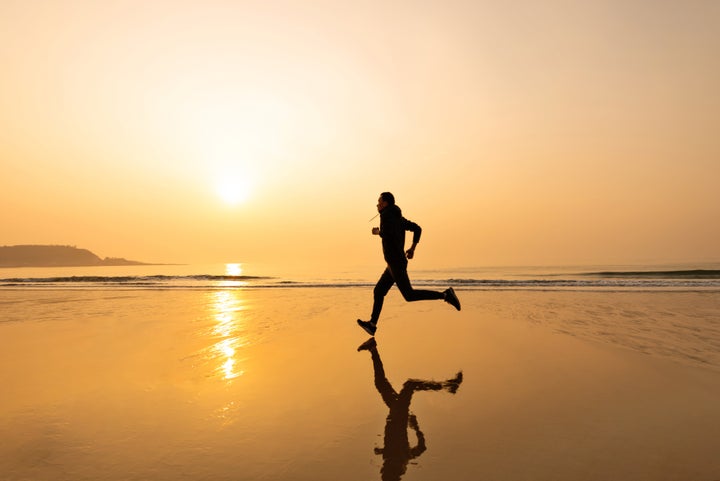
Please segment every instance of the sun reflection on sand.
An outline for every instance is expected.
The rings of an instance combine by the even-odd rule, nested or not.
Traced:
[[[213,334],[224,338],[211,347],[214,358],[219,358],[221,363],[217,370],[226,381],[240,377],[244,372],[238,368],[237,350],[245,344],[239,334],[242,327],[242,321],[240,314],[244,309],[236,291],[218,291],[212,293],[213,301],[212,306],[216,323],[213,329]]]

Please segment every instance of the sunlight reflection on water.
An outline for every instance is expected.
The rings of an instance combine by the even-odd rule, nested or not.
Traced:
[[[229,263],[225,265],[225,270],[224,274],[227,276],[232,276],[239,277],[243,275],[243,269],[242,264],[238,263]],[[218,283],[218,287],[228,288],[248,286],[248,282],[239,280],[224,280],[219,282]]]
[[[244,324],[241,315],[244,308],[238,291],[217,291],[212,293],[212,308],[216,323],[213,329],[213,334],[224,338],[211,347],[214,358],[219,358],[220,364],[216,371],[226,380],[231,380],[240,376],[245,372],[238,367],[237,350],[246,343],[239,334]]]

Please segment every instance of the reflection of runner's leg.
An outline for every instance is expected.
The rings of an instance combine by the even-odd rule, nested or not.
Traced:
[[[373,337],[358,347],[358,351],[366,350],[370,352],[373,364],[374,376],[374,382],[376,387],[387,406],[392,408],[398,397],[398,395],[392,387],[390,383],[387,379],[384,371],[384,367],[377,349],[377,343]]]
[[[457,373],[455,378],[448,380],[443,383],[444,386],[450,393],[455,394],[458,389],[460,384],[462,383],[463,377],[462,371]]]
[[[412,379],[408,379],[404,384],[400,396],[402,396],[407,390],[412,397],[412,393],[418,391],[426,391],[433,390],[431,391],[446,390],[454,395],[456,393],[463,379],[462,371],[458,372],[454,378],[442,382]]]

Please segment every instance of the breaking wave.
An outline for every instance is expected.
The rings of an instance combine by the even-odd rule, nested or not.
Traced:
[[[538,276],[528,276],[506,279],[447,277],[425,278],[418,276],[413,278],[413,285],[417,287],[432,287],[453,286],[463,289],[583,289],[606,288],[635,289],[639,288],[694,289],[720,289],[720,270],[677,270],[673,271],[613,271],[570,274],[546,274]],[[121,288],[167,289],[176,288],[303,288],[312,287],[321,288],[370,287],[374,285],[374,281],[351,279],[325,279],[303,280],[264,276],[199,274],[195,275],[96,276],[17,277],[0,279],[0,287],[7,288]]]

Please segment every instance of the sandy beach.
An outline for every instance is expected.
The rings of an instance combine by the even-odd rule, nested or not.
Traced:
[[[210,290],[0,290],[0,478],[4,480],[439,480],[582,480],[715,481],[720,479],[720,360],[720,292],[458,291],[464,307],[460,313],[440,302],[404,303],[396,290],[389,294],[374,346],[358,351],[368,337],[354,322],[369,312],[372,291],[367,288],[214,289]]]

